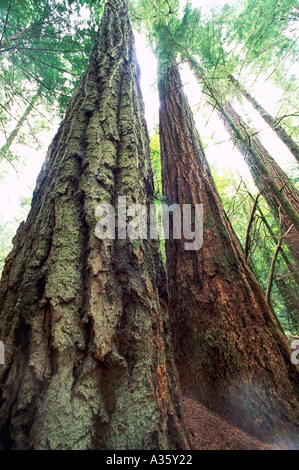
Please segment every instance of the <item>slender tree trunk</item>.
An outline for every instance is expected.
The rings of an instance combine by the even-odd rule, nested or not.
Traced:
[[[1,147],[0,152],[0,156],[5,155],[7,154],[10,149],[11,146],[14,142],[22,126],[23,126],[34,107],[41,94],[41,86],[36,93],[32,98],[30,103],[25,110],[23,114],[17,124],[8,137],[4,145]]]
[[[247,431],[264,439],[279,439],[280,433],[291,432],[298,407],[298,378],[295,367],[290,360],[291,353],[286,338],[281,332],[260,288],[246,264],[231,225],[224,211],[210,172],[194,122],[190,107],[184,94],[177,65],[173,64],[165,69],[160,68],[159,86],[160,100],[160,129],[162,164],[163,195],[175,204],[203,204],[203,246],[200,250],[186,251],[183,240],[166,240],[167,265],[169,282],[169,309],[176,361],[184,394],[195,397],[209,407]]]
[[[296,334],[299,330],[299,302],[298,287],[293,288],[289,286],[284,277],[278,274],[274,280],[278,290],[282,298],[288,315],[290,326],[294,328]]]
[[[235,87],[252,105],[260,114],[266,122],[284,143],[299,163],[299,146],[288,134],[283,127],[280,126],[276,119],[273,118],[256,100],[248,91],[244,89],[237,79],[233,75],[229,75],[229,79]]]
[[[180,424],[180,406],[176,370],[173,362],[168,330],[166,281],[157,241],[118,239],[99,240],[95,235],[96,219],[95,210],[99,203],[108,203],[117,208],[117,196],[127,196],[127,204],[134,202],[148,204],[153,198],[152,173],[150,167],[148,139],[144,118],[132,32],[129,20],[127,0],[107,0],[97,40],[88,69],[68,106],[65,118],[49,149],[47,162],[40,175],[27,221],[21,225],[14,239],[14,247],[7,259],[0,289],[1,323],[0,337],[6,348],[6,365],[1,367],[1,406],[0,413],[2,448],[23,449],[161,449],[184,448],[186,443]]]
[[[255,217],[255,213],[257,209],[258,204],[258,200],[261,195],[259,192],[254,201],[254,202],[249,221],[247,229],[245,244],[244,249],[244,257],[246,262],[248,261],[248,257],[250,248],[251,241],[250,238],[250,234],[253,222]]]
[[[279,220],[279,207],[281,207],[282,217],[282,226],[286,232],[293,223],[294,227],[289,232],[285,240],[291,251],[293,257],[299,266],[299,227],[297,221],[299,214],[299,193],[291,181],[267,151],[260,141],[256,136],[250,136],[250,131],[239,115],[229,103],[225,103],[221,116],[224,120],[239,149],[242,153],[249,167],[255,183],[259,190],[263,191],[263,195],[276,219]]]
[[[287,312],[288,318],[289,329],[293,332],[298,330],[299,310],[299,297],[298,284],[293,284],[289,277],[287,283],[286,278],[282,273],[280,276],[279,272],[274,278],[275,283],[282,300],[285,308]],[[249,260],[249,266],[252,272],[255,276],[259,283],[258,275],[252,260]],[[264,255],[264,259],[266,263],[270,268],[271,265],[271,259],[270,254],[266,252]],[[274,316],[276,315],[273,305],[270,298],[269,305]],[[281,321],[277,318],[282,331],[284,332],[284,329],[280,322]]]
[[[223,100],[221,96],[205,78],[204,70],[198,66],[194,60],[188,58],[189,64],[196,74],[203,81],[208,93],[215,102],[215,106],[224,122],[232,138],[240,151],[243,155],[249,167],[255,183],[260,192],[263,191],[263,195],[271,209],[274,216],[279,220],[279,207],[281,207],[282,219],[282,227],[287,231],[293,223],[293,226],[285,240],[298,267],[299,265],[299,193],[291,181],[268,152],[254,133],[249,128],[232,106],[231,104]]]
[[[283,235],[281,229],[281,225],[280,228],[280,233],[273,257],[271,261],[270,268],[269,276],[266,291],[266,299],[268,303],[270,303],[271,293],[273,283],[275,266],[277,261],[277,259],[283,240]]]
[[[274,280],[292,323],[293,326],[297,331],[299,323],[299,294],[298,290],[299,284],[298,274],[295,270],[293,265],[285,252],[281,244],[279,251],[285,263],[289,273],[288,276],[288,281],[287,283],[283,275],[275,276]],[[253,208],[248,226],[244,250],[244,257],[247,262],[250,251],[250,230],[253,220],[254,214],[258,212],[258,214],[264,224],[275,244],[278,245],[278,240],[263,213],[258,203],[258,199],[260,194],[254,198],[249,191],[248,193],[253,202]],[[270,266],[272,261],[269,253],[265,251],[265,261]],[[256,276],[252,259],[249,264],[252,271]]]

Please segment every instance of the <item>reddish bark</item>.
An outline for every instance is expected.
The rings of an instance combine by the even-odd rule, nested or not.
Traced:
[[[166,240],[167,265],[169,284],[169,309],[176,361],[178,367],[183,393],[196,398],[210,408],[247,431],[263,439],[273,440],[283,433],[293,433],[298,407],[298,378],[295,366],[290,361],[291,351],[266,301],[263,293],[247,266],[232,228],[223,208],[209,169],[189,105],[183,91],[178,66],[174,64],[160,71],[159,83],[160,101],[160,129],[163,188],[164,196],[176,204],[203,204],[204,216],[204,232],[203,247],[196,251],[185,251],[184,240]]]
[[[153,184],[149,161],[148,136],[145,127],[133,37],[129,19],[127,0],[107,0],[98,36],[88,69],[68,106],[65,118],[51,145],[33,197],[32,208],[26,222],[21,225],[14,240],[14,248],[7,259],[0,288],[0,337],[6,348],[6,364],[0,368],[0,443],[4,449],[164,449],[183,448],[187,445],[180,421],[180,397],[168,330],[166,281],[158,242],[149,240],[99,240],[94,233],[97,222],[95,210],[99,203],[115,204],[118,195],[127,196],[128,205],[134,202],[147,204],[153,201]]]

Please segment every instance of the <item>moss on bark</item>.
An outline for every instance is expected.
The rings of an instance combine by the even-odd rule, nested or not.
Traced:
[[[147,204],[153,200],[153,184],[149,160],[148,139],[144,118],[132,30],[130,25],[127,0],[108,0],[88,69],[68,106],[65,117],[50,147],[34,193],[31,211],[26,222],[21,225],[14,240],[14,247],[6,262],[0,289],[1,323],[0,337],[6,344],[6,364],[0,368],[1,402],[0,414],[2,448],[18,449],[160,449],[183,448],[187,446],[180,422],[180,398],[176,371],[173,361],[168,329],[166,281],[158,242],[141,240],[138,249],[128,240],[98,240],[95,235],[95,209],[99,203],[116,204],[118,195],[126,196],[128,204],[135,202]]]

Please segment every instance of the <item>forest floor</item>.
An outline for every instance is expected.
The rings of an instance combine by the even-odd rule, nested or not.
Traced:
[[[240,429],[230,424],[208,409],[202,404],[193,399],[184,397],[182,401],[183,418],[184,424],[191,449],[196,450],[277,450],[282,449],[275,445],[269,445],[262,442],[249,435]]]

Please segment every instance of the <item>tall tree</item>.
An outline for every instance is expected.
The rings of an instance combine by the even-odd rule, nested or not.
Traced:
[[[261,115],[266,122],[278,136],[288,148],[299,163],[299,146],[285,130],[279,123],[278,120],[274,119],[257,101],[240,83],[233,75],[229,75],[229,79],[239,92],[245,97],[247,101],[251,103],[253,106]]]
[[[3,448],[24,449],[154,449],[185,448],[186,442],[180,424],[180,410],[176,371],[173,362],[168,330],[166,281],[157,241],[118,239],[99,240],[95,234],[96,223],[95,210],[99,203],[112,203],[117,209],[117,195],[126,196],[128,204],[134,202],[148,204],[153,198],[153,187],[149,159],[148,138],[144,119],[132,30],[130,25],[127,0],[108,0],[88,69],[69,103],[65,117],[49,149],[45,165],[40,174],[27,221],[21,225],[15,237],[13,250],[7,259],[0,288],[1,324],[0,336],[6,347],[6,364],[1,367],[1,442]]]
[[[264,439],[277,439],[280,433],[293,432],[298,408],[298,377],[295,367],[290,360],[290,351],[287,341],[269,307],[261,289],[252,275],[244,259],[238,242],[223,208],[209,169],[198,133],[195,126],[190,107],[184,94],[178,68],[174,63],[165,67],[161,60],[159,80],[160,106],[160,129],[163,189],[165,197],[176,204],[203,204],[204,214],[203,218],[204,236],[203,246],[200,250],[186,251],[183,240],[172,239],[166,242],[167,265],[169,284],[169,305],[176,363],[178,367],[183,393],[194,397],[247,431]]]
[[[7,138],[5,143],[0,149],[0,160],[3,155],[5,157],[8,152],[9,152],[10,148],[19,134],[20,130],[28,118],[31,112],[34,108],[41,94],[41,86],[34,95],[19,120],[18,120],[16,125]]]
[[[228,101],[224,99],[218,89],[216,90],[211,82],[206,79],[205,72],[201,66],[192,58],[188,57],[188,61],[199,80],[203,82],[205,89],[214,102],[215,107],[223,120],[233,140],[240,151],[244,156],[245,160],[248,165],[254,180],[259,190],[263,192],[264,197],[272,210],[274,215],[278,220],[280,206],[282,214],[282,225],[286,231],[293,225],[285,240],[296,262],[299,263],[299,195],[298,191],[292,182],[265,148],[253,130],[251,130],[234,108]]]

